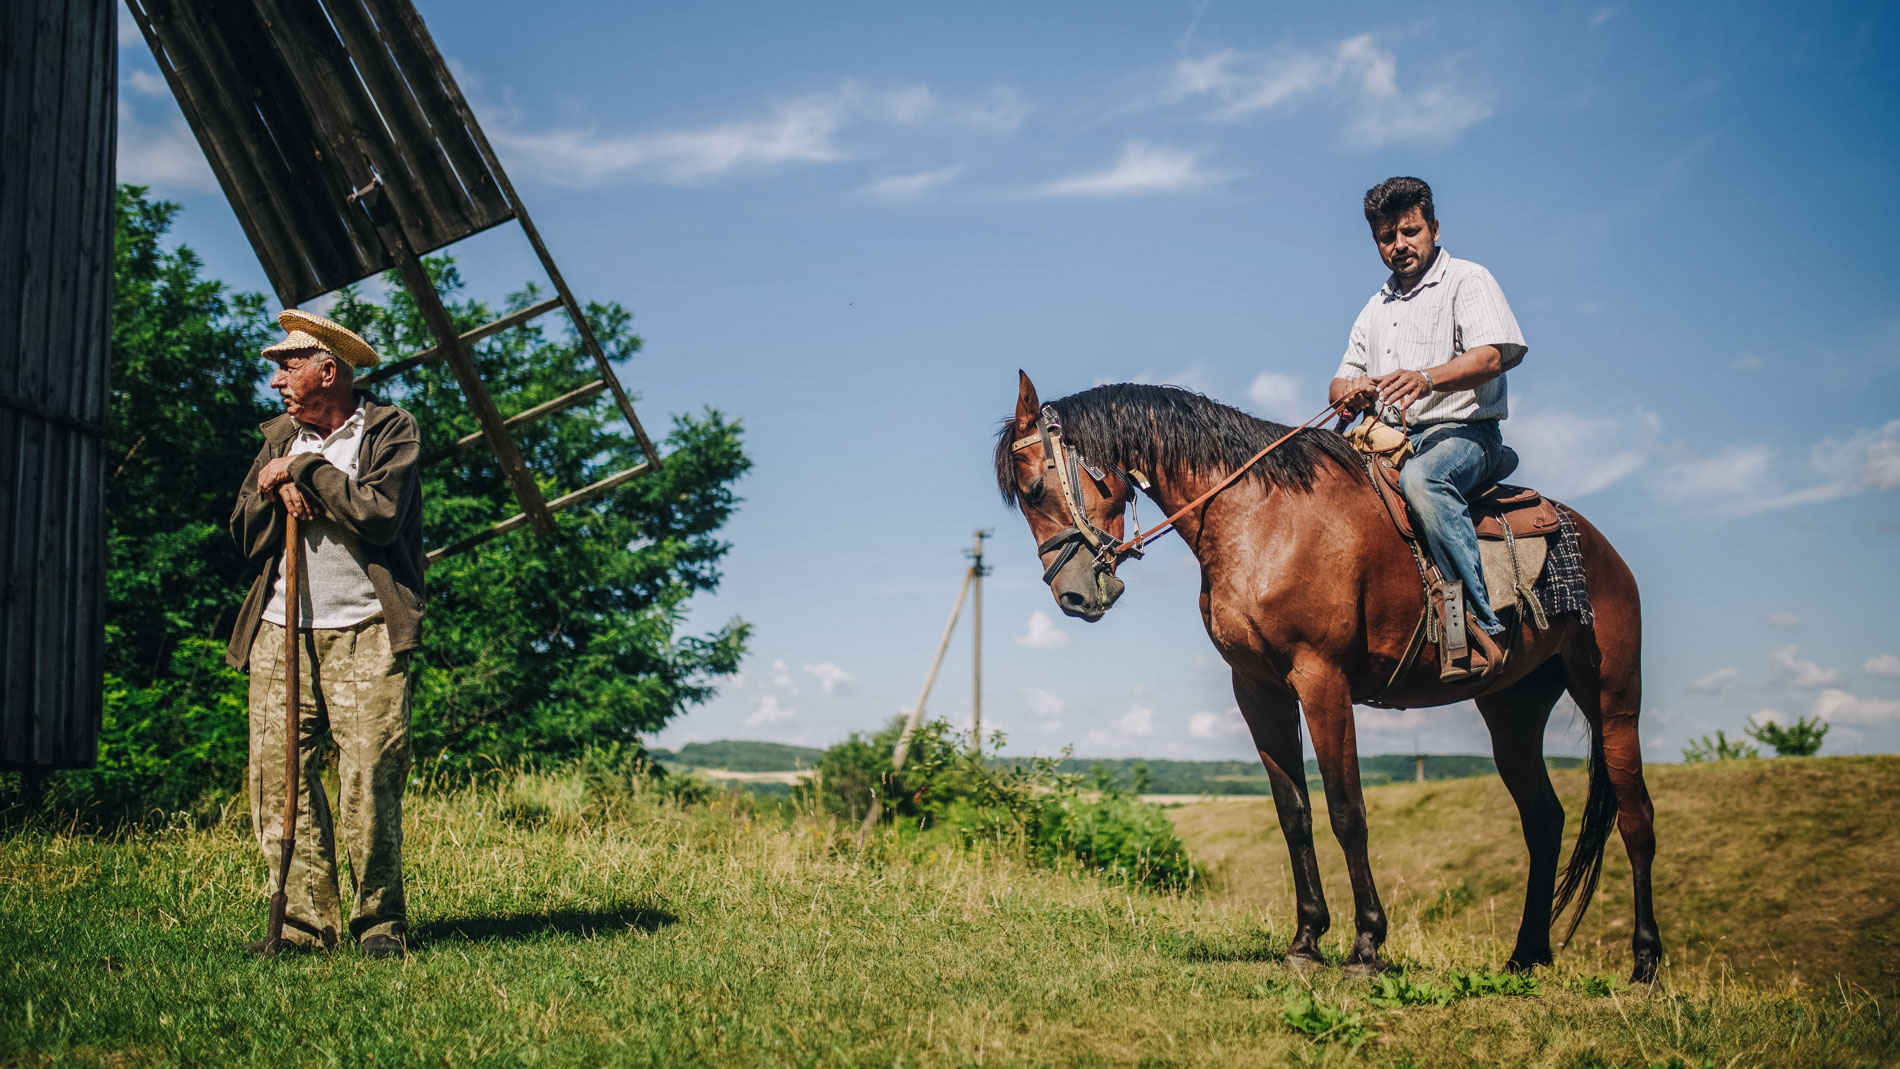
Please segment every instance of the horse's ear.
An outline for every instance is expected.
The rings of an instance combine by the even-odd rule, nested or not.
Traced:
[[[1042,407],[1034,385],[1026,373],[1019,369],[1019,395],[1016,413],[1016,423],[1019,428],[1026,428],[1033,425],[1039,416]]]

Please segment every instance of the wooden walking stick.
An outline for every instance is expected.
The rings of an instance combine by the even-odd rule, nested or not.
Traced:
[[[287,511],[285,541],[285,645],[284,668],[286,683],[285,791],[280,866],[278,886],[271,899],[267,943],[272,954],[283,948],[282,934],[287,904],[287,884],[294,850],[300,771],[299,748],[300,649],[298,640],[300,600],[299,583],[301,548],[298,517]]]

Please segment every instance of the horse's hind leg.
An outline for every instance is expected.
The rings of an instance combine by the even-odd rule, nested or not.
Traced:
[[[1650,873],[1655,852],[1654,811],[1643,776],[1638,721],[1641,696],[1640,617],[1633,580],[1618,559],[1603,569],[1591,561],[1595,624],[1581,634],[1564,656],[1570,693],[1591,723],[1596,740],[1592,760],[1592,781],[1602,778],[1613,793],[1617,825],[1631,865],[1634,897],[1633,982],[1653,982],[1661,956],[1661,943],[1653,911]],[[1601,580],[1626,579],[1627,589],[1600,588],[1598,570],[1607,573]],[[1586,811],[1584,836],[1590,836],[1591,814]],[[1593,781],[1593,799],[1601,788]]]
[[[1529,857],[1529,871],[1521,923],[1506,969],[1521,972],[1552,961],[1549,926],[1564,820],[1564,811],[1550,781],[1543,755],[1543,735],[1553,706],[1565,687],[1565,675],[1560,661],[1553,659],[1507,690],[1475,699],[1490,732],[1497,770],[1516,804]]]
[[[1299,709],[1293,695],[1255,683],[1235,673],[1233,677],[1234,693],[1269,778],[1283,836],[1287,846],[1296,895],[1297,929],[1286,956],[1291,963],[1318,963],[1321,959],[1317,941],[1331,924],[1319,877],[1312,831],[1312,817],[1299,736]]]

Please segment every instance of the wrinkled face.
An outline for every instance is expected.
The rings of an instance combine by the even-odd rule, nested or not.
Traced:
[[[1426,222],[1419,206],[1413,206],[1402,216],[1383,218],[1372,224],[1372,234],[1383,264],[1402,280],[1412,280],[1422,273],[1429,260],[1438,232],[1437,221]]]
[[[1113,565],[1096,566],[1096,554],[1074,530],[1074,521],[1064,501],[1060,480],[1048,463],[1041,440],[1030,442],[1012,454],[1010,470],[1017,503],[1038,546],[1043,569],[1063,561],[1047,582],[1059,608],[1067,615],[1092,622],[1101,618],[1122,594],[1125,584],[1114,575]],[[1133,491],[1116,473],[1105,471],[1101,481],[1081,467],[1077,486],[1078,504],[1089,521],[1118,540],[1125,538],[1123,509]],[[1019,398],[1019,410],[1012,433],[1013,440],[1035,435],[1040,406],[1025,375],[1026,401]]]
[[[277,369],[270,378],[269,385],[281,394],[287,413],[303,422],[310,413],[309,402],[334,384],[337,373],[332,358],[327,353],[313,352],[293,353],[277,361]]]

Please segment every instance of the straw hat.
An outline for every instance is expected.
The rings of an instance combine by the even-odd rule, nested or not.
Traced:
[[[372,367],[378,363],[378,356],[367,341],[349,329],[331,320],[299,309],[292,308],[281,311],[278,316],[279,325],[288,333],[285,339],[262,349],[263,356],[275,359],[277,354],[320,349],[328,352],[357,369]]]

